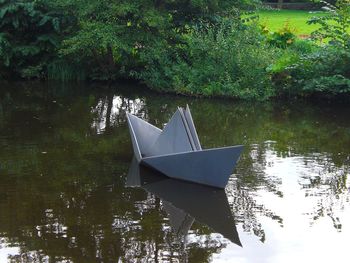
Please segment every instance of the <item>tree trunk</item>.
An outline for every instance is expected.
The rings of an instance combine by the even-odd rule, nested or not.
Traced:
[[[114,61],[114,57],[112,47],[109,43],[107,46],[107,60],[108,66],[109,80],[115,73],[116,75],[116,66]]]

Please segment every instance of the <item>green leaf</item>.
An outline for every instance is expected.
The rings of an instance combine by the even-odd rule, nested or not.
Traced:
[[[50,16],[43,16],[39,22],[38,25],[41,26],[45,25],[46,23],[52,19]]]
[[[54,18],[53,17],[52,22],[53,27],[57,33],[58,32],[60,31],[60,23],[58,18]]]
[[[8,10],[7,8],[1,8],[0,11],[0,19],[3,19],[5,16]]]

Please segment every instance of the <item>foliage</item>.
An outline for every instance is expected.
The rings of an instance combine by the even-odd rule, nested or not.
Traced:
[[[86,79],[86,75],[84,67],[80,67],[76,63],[72,62],[72,63],[67,62],[69,61],[56,59],[48,65],[47,70],[47,78],[50,80],[68,81],[72,80],[76,80],[80,81]]]
[[[223,17],[230,13],[239,13],[238,7],[248,8],[257,0],[247,0],[235,1],[231,0],[219,1],[208,0],[202,1],[174,1],[170,0],[162,1],[152,1],[146,0],[128,1],[120,0],[116,1],[108,0],[99,1],[93,0],[84,1],[80,0],[40,0],[36,1],[22,0],[0,0],[0,33],[0,74],[1,78],[20,77],[29,78],[33,77],[44,78],[48,74],[52,79],[69,78],[81,79],[82,74],[75,74],[77,68],[91,79],[113,79],[123,77],[128,77],[130,71],[137,71],[145,67],[139,61],[139,52],[146,47],[148,43],[164,40],[174,45],[179,43],[188,26],[196,24],[200,21],[215,23]]]
[[[275,62],[275,63],[269,66],[268,70],[273,73],[278,73],[282,72],[288,67],[292,64],[293,64],[300,60],[299,59],[300,57],[298,53],[293,51],[291,49],[285,50],[281,55]]]
[[[77,10],[77,17],[79,26],[73,34],[64,40],[60,53],[66,60],[73,60],[78,64],[83,64],[85,68],[90,69],[88,73],[92,79],[115,79],[123,66],[125,66],[124,62],[128,60],[128,55],[135,55],[137,52],[137,38],[141,47],[143,38],[147,39],[147,33],[140,35],[140,31],[151,32],[153,23],[163,25],[167,22],[165,21],[152,21],[151,18],[145,26],[150,30],[138,30],[138,27],[146,21],[137,21],[139,15],[143,12],[147,13],[147,11],[138,7],[137,2],[118,3],[117,1],[65,1],[63,7],[71,6],[72,10]],[[154,16],[153,19],[158,20]]]
[[[128,78],[140,80],[155,90],[200,96],[219,96],[263,100],[276,95],[289,94],[308,95],[322,93],[329,95],[348,92],[349,83],[350,5],[348,0],[339,0],[335,5],[327,4],[328,14],[318,13],[309,22],[309,32],[312,28],[314,39],[326,39],[321,46],[315,42],[299,40],[296,35],[301,33],[294,29],[306,26],[305,21],[310,14],[303,12],[280,11],[274,14],[269,11],[258,11],[258,15],[268,16],[272,19],[296,15],[295,19],[282,23],[274,20],[276,24],[284,24],[283,28],[270,32],[266,25],[261,31],[254,26],[256,14],[247,11],[257,6],[257,0],[225,0],[221,1],[211,0],[196,1],[178,0],[151,1],[147,0],[46,0],[0,0],[0,79],[21,78],[44,78],[63,81],[74,80],[110,80]]]
[[[288,94],[306,96],[315,95],[330,96],[334,96],[347,93],[350,94],[350,59],[349,44],[350,37],[349,33],[350,19],[350,5],[349,1],[341,0],[334,5],[325,2],[328,8],[329,14],[322,17],[316,17],[309,21],[313,24],[319,24],[320,28],[314,31],[311,35],[316,39],[327,40],[329,43],[316,47],[299,46],[300,52],[290,60],[286,58],[270,68],[274,75],[273,79],[275,84],[278,88],[280,94]]]
[[[267,31],[265,27],[262,32],[267,32],[266,35],[268,43],[277,47],[281,48],[285,48],[292,45],[295,42],[296,38],[295,34],[293,32],[288,23],[286,23],[283,28],[282,28],[275,32],[268,32],[268,29]]]
[[[299,62],[301,57],[305,56],[314,52],[318,51],[319,47],[310,40],[295,39],[295,41],[290,45],[283,50],[278,58],[268,69],[273,76],[275,84],[276,84],[276,81],[282,81],[286,77],[290,79],[290,77],[286,70],[291,66]]]
[[[338,47],[326,46],[318,49],[318,50],[300,57],[298,61],[287,66],[279,73],[285,75],[284,81],[280,91],[284,93],[287,92],[291,94],[308,96],[309,95],[322,94],[326,96],[332,96],[340,94],[349,93],[350,91],[350,54],[348,51]]]
[[[174,1],[170,0],[164,1],[150,1],[146,0],[126,1],[105,0],[101,1],[91,0],[87,1],[59,0],[52,0],[57,7],[67,10],[75,10],[70,13],[78,18],[78,26],[75,32],[64,40],[60,53],[64,59],[74,60],[78,64],[82,64],[89,70],[88,75],[93,79],[113,79],[123,77],[129,77],[129,72],[142,70],[144,66],[139,59],[140,53],[149,45],[156,42],[164,41],[171,45],[181,44],[182,34],[186,32],[190,25],[197,24],[199,20],[214,23],[227,14],[238,11],[237,6],[246,6],[252,1],[248,0],[240,1],[227,0],[223,1],[214,1],[210,0],[200,1]]]
[[[44,1],[30,1],[0,0],[0,73],[4,78],[23,77],[21,78],[44,77],[47,65],[54,56],[55,50],[59,46],[60,40],[59,34],[65,32],[67,24],[72,22],[60,13],[49,9]]]
[[[312,24],[316,24],[320,25],[320,28],[312,33],[313,38],[320,40],[329,40],[331,44],[339,45],[345,48],[350,48],[350,4],[349,0],[338,0],[334,5],[329,3],[325,1],[320,1],[326,5],[324,9],[328,11],[326,16],[318,17],[314,17],[307,23]]]
[[[238,24],[226,21],[223,21],[220,25],[213,26],[206,24],[200,28],[192,28],[190,33],[186,37],[183,44],[178,46],[174,49],[166,45],[166,43],[158,43],[143,54],[143,58],[147,67],[139,76],[146,84],[158,90],[167,91],[174,91],[179,93],[210,96],[227,96],[248,99],[265,99],[273,95],[273,91],[270,85],[270,78],[265,69],[274,61],[275,51],[266,44],[256,28],[252,27],[243,27]]]

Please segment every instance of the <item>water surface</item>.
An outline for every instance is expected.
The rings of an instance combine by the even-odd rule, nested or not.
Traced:
[[[350,167],[350,107],[328,103],[285,102],[281,103],[253,103],[211,99],[197,99],[150,93],[135,85],[116,84],[108,90],[104,85],[25,83],[0,83],[0,262],[305,262],[346,262],[348,258],[348,246],[350,239],[350,184],[348,178]],[[144,171],[141,179],[135,175],[132,164],[132,149],[125,117],[126,112],[130,112],[162,128],[177,106],[190,105],[199,136],[204,148],[244,144],[245,150],[224,191],[207,190],[195,185],[165,180],[150,171]]]

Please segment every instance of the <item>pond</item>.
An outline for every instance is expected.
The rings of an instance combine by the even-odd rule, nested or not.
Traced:
[[[350,182],[348,178],[350,169],[350,108],[347,104],[299,102],[265,103],[240,102],[229,100],[191,98],[152,93],[133,84],[114,84],[110,89],[100,84],[88,85],[31,82],[0,83],[0,262],[270,262],[344,262],[348,257],[348,246],[350,239]],[[162,128],[178,106],[189,104],[203,148],[244,144],[244,151],[224,191],[219,191],[177,181],[169,181],[163,177],[148,171],[156,180],[143,184],[133,177],[132,148],[126,121],[126,112],[130,112],[157,126]]]

